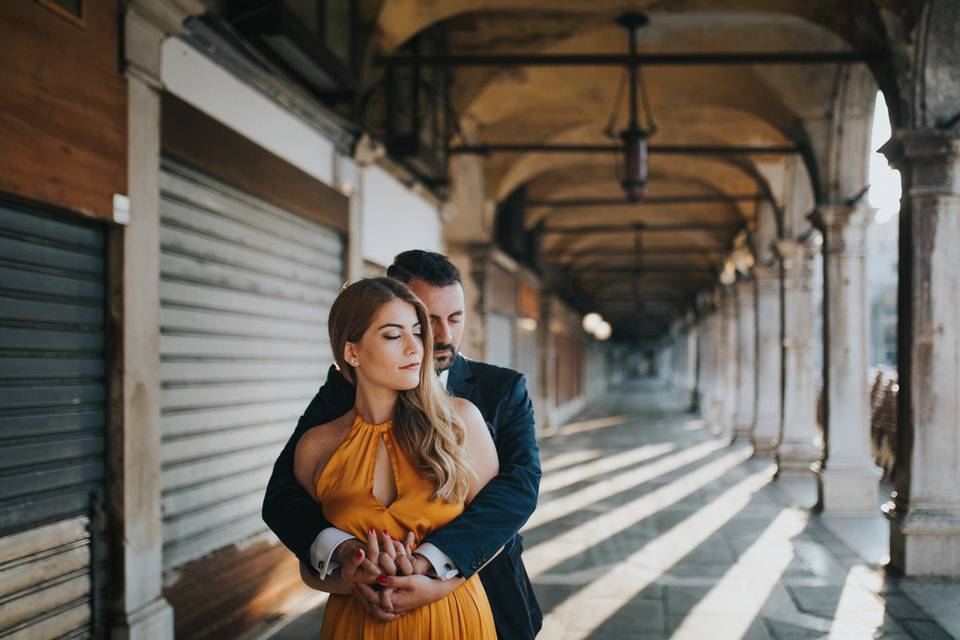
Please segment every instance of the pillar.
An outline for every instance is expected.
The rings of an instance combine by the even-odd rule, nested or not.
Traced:
[[[960,372],[960,188],[960,139],[957,134],[939,130],[900,131],[883,150],[905,176],[905,205],[901,215],[901,280],[902,294],[900,308],[900,403],[896,494],[893,503],[884,506],[891,519],[891,564],[893,569],[909,576],[960,578]]]
[[[685,350],[685,354],[687,361],[685,368],[686,377],[685,382],[685,388],[689,394],[690,404],[688,409],[692,412],[698,412],[700,407],[698,389],[699,369],[700,365],[699,358],[700,327],[695,322],[691,314],[688,318],[688,328],[686,336],[687,345]]]
[[[782,433],[778,454],[779,470],[784,473],[801,473],[810,471],[820,458],[820,448],[817,439],[816,406],[813,353],[813,329],[814,323],[811,286],[812,264],[815,248],[810,242],[803,240],[782,240],[777,243],[777,249],[783,260],[783,353],[784,363]]]
[[[752,438],[755,455],[775,457],[781,439],[782,379],[781,361],[782,349],[781,322],[781,276],[779,263],[754,266],[756,282],[756,328],[757,332],[756,375],[756,406],[755,425]]]
[[[719,350],[719,394],[722,399],[720,421],[722,438],[732,441],[737,408],[737,372],[738,368],[737,349],[737,301],[734,287],[722,287],[721,292]]]
[[[743,279],[736,284],[737,375],[736,380],[737,398],[734,437],[739,440],[750,440],[755,424],[756,390],[756,321],[754,288],[756,283],[751,279]]]
[[[824,463],[818,474],[819,505],[826,512],[856,513],[873,512],[878,508],[878,484],[882,472],[873,462],[871,452],[868,373],[869,327],[867,305],[865,259],[866,232],[873,212],[868,206],[820,206],[817,212],[825,228],[826,339],[827,359],[826,387],[828,414],[825,421],[826,451]]]
[[[161,43],[168,35],[181,32],[184,19],[205,10],[200,1],[131,0],[125,7],[125,51],[128,86],[128,194],[130,201],[129,223],[115,238],[115,263],[121,271],[115,288],[112,321],[120,333],[116,337],[121,382],[112,396],[112,470],[111,509],[112,529],[116,532],[113,557],[115,563],[110,637],[116,640],[162,640],[173,637],[173,611],[162,595],[162,549],[160,463],[159,251],[160,90]]]

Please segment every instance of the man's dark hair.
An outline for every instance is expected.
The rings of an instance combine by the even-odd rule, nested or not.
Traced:
[[[414,279],[419,279],[430,285],[440,287],[455,284],[462,284],[460,271],[446,256],[433,252],[421,250],[409,250],[396,255],[394,261],[387,270],[387,276],[408,283]]]

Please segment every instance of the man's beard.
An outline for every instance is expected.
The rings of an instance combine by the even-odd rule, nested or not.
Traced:
[[[457,348],[450,344],[435,344],[433,348],[435,355],[437,351],[444,350],[448,350],[450,355],[439,358],[434,355],[434,360],[436,371],[438,374],[450,368],[458,354]]]

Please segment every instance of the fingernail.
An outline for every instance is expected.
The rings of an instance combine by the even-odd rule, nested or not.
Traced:
[[[363,552],[361,549],[357,549],[355,553],[355,557],[360,558],[363,556]]]
[[[384,585],[387,583],[387,578],[385,575],[382,575],[378,576],[377,581],[379,584]]]

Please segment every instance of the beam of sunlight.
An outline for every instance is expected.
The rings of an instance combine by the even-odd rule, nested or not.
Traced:
[[[555,430],[543,434],[541,438],[546,438],[564,435],[569,435],[611,427],[620,426],[630,422],[630,417],[625,415],[619,415],[615,416],[610,416],[577,422],[569,423],[560,427]]]
[[[569,640],[580,640],[587,637],[604,622],[677,563],[692,552],[731,519],[748,504],[753,494],[771,481],[776,466],[772,464],[748,476],[697,511],[608,570],[605,575],[567,599],[545,617],[542,633],[544,638],[563,637]]]
[[[752,453],[752,448],[740,448],[640,497],[568,530],[562,534],[529,548],[523,555],[524,563],[530,576],[535,577],[566,560],[580,554],[638,522],[678,502],[719,478],[748,459]]]
[[[711,440],[678,452],[655,462],[594,484],[539,506],[521,531],[527,531],[590,506],[600,501],[693,463],[726,446],[721,441]]]
[[[851,568],[844,583],[830,627],[830,634],[854,634],[865,637],[873,637],[874,633],[883,625],[886,616],[885,605],[867,585],[878,582],[876,572],[865,566],[859,565]]]
[[[603,455],[603,451],[599,449],[590,449],[586,450],[581,450],[564,452],[554,456],[547,460],[541,462],[541,471],[544,472],[554,471],[559,469],[595,459]]]
[[[794,557],[794,548],[791,539],[803,531],[808,519],[808,514],[796,508],[783,509],[764,531],[750,546],[707,594],[690,611],[670,639],[675,640],[709,637],[713,640],[737,640],[744,637]]]
[[[540,489],[541,494],[556,490],[561,488],[587,479],[593,476],[605,473],[669,453],[675,449],[676,445],[671,442],[657,445],[647,445],[628,450],[617,454],[605,456],[601,459],[562,471],[553,473],[541,480]]]

